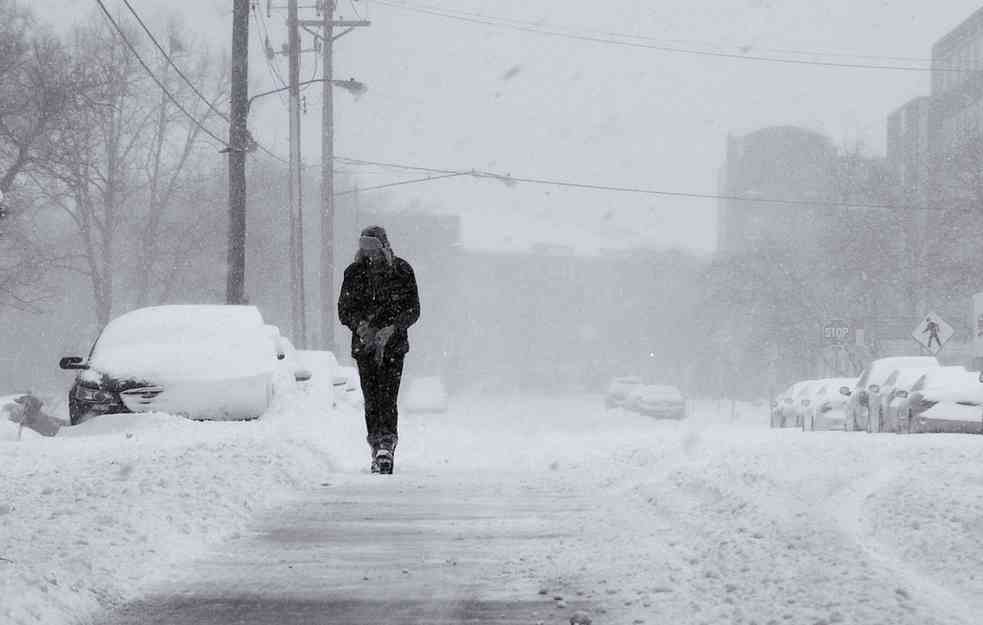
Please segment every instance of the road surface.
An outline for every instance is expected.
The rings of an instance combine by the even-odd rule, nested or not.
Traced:
[[[287,504],[258,516],[251,531],[215,546],[207,555],[169,570],[132,601],[98,621],[106,625],[321,624],[566,623],[575,610],[586,611],[596,623],[751,624],[973,624],[983,608],[976,571],[983,562],[978,514],[983,498],[983,474],[973,461],[981,448],[979,437],[920,437],[769,430],[748,418],[731,424],[729,412],[700,415],[689,423],[660,422],[619,411],[603,411],[592,397],[463,403],[446,415],[405,416],[395,477],[346,472],[327,475]]]

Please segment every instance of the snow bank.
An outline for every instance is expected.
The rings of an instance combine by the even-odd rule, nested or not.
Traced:
[[[366,462],[362,416],[349,410],[332,410],[331,371],[317,371],[309,387],[284,387],[269,412],[257,421],[228,423],[196,422],[165,414],[107,415],[61,431],[55,438],[41,438],[26,430],[22,442],[16,442],[16,424],[0,421],[0,449],[4,478],[0,483],[0,622],[4,625],[65,625],[132,597],[169,564],[198,554],[206,545],[241,532],[256,510],[293,496],[299,490],[316,487],[333,471],[358,471]]]

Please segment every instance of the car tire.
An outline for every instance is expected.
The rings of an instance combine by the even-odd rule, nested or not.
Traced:
[[[76,399],[71,395],[73,395],[70,390],[68,401],[69,411],[69,422],[71,426],[79,425],[83,420],[83,416],[81,413],[81,409]]]

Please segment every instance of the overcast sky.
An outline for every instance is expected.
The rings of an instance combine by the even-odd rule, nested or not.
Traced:
[[[355,6],[374,23],[337,42],[336,77],[356,77],[369,85],[369,92],[357,102],[343,93],[337,94],[337,154],[359,158],[445,168],[487,168],[520,176],[699,193],[715,192],[726,136],[773,124],[798,124],[827,133],[837,144],[863,142],[874,152],[883,153],[885,115],[908,99],[929,92],[928,73],[790,65],[672,53],[562,38],[454,20],[359,0]],[[686,48],[800,58],[787,50],[812,50],[841,55],[929,58],[932,43],[980,7],[979,1],[869,0],[612,0],[602,3],[579,0],[391,0],[398,3],[542,23],[542,28],[641,35]],[[591,249],[640,241],[707,251],[715,241],[713,201],[668,198],[501,183],[463,178],[399,187],[382,195],[393,208],[416,206],[464,214],[466,241],[483,247],[520,246],[539,240]],[[135,0],[133,4],[153,20],[169,9],[187,15],[187,23],[220,47],[229,48],[232,3],[227,0]],[[260,140],[286,155],[287,110],[273,97],[255,109],[252,130]],[[40,13],[65,25],[95,7],[95,0],[31,0]],[[310,112],[305,118],[305,160],[318,162],[320,116],[318,90],[310,90]],[[270,76],[255,39],[251,70],[254,91],[271,88]],[[366,167],[360,176],[362,186],[398,180],[407,174]],[[285,41],[284,12],[274,12],[271,23],[274,48]],[[823,60],[881,64],[884,60],[829,56]],[[339,15],[354,17],[350,0],[339,0]],[[313,55],[307,55],[304,74],[312,72]]]

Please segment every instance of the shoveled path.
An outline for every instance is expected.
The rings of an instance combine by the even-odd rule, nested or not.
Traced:
[[[302,499],[268,514],[256,526],[254,534],[238,537],[158,583],[149,595],[118,610],[103,622],[107,625],[293,625],[306,624],[329,625],[517,623],[566,623],[575,609],[590,609],[585,604],[554,597],[557,580],[571,581],[577,572],[557,571],[550,553],[580,532],[576,520],[586,509],[586,501],[541,483],[504,478],[491,471],[458,477],[451,473],[412,473],[392,476],[339,475]]]

